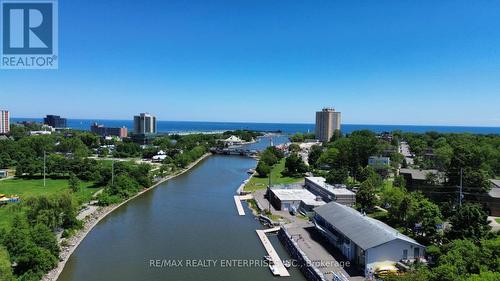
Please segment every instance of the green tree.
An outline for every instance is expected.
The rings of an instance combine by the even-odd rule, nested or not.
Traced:
[[[347,182],[348,178],[348,172],[347,168],[341,168],[339,169],[333,169],[328,172],[326,179],[327,183],[332,184],[344,184]]]
[[[8,252],[2,247],[0,247],[0,281],[13,281],[14,279],[12,272],[12,269],[10,260]]]
[[[358,175],[357,179],[362,182],[363,182],[369,179],[369,178],[374,177],[378,175],[374,169],[370,166],[365,166],[365,168],[362,168],[360,173]]]
[[[402,275],[389,275],[391,276],[384,277],[384,281],[426,281],[431,280],[431,272],[426,268],[420,268],[416,270],[408,272]]]
[[[133,179],[125,175],[120,175],[115,178],[114,184],[109,186],[105,191],[111,195],[116,195],[121,198],[124,199],[128,198],[133,195],[139,192],[140,188],[138,183]]]
[[[291,144],[290,144],[288,149],[290,150],[288,151],[295,152],[299,152],[300,150],[300,146],[298,144],[293,143]]]
[[[483,211],[480,205],[470,203],[466,203],[460,207],[450,219],[450,222],[452,226],[448,236],[452,239],[470,239],[478,241],[485,237],[489,232],[491,228],[489,225],[487,213]]]
[[[376,189],[375,188],[372,181],[367,180],[361,184],[361,186],[356,194],[356,203],[360,206],[362,210],[367,211],[373,209],[373,208],[376,204],[377,200],[375,194]]]
[[[52,269],[57,263],[57,257],[52,254],[49,250],[36,245],[31,236],[29,226],[21,216],[17,216],[11,229],[3,240],[3,244],[9,253],[13,262],[17,263],[14,273],[19,276],[29,272],[39,275]]]
[[[303,134],[301,133],[297,133],[293,135],[290,138],[291,141],[294,142],[304,142],[305,138]]]
[[[358,166],[364,167],[368,164],[368,160],[371,155],[377,155],[379,151],[378,146],[379,141],[374,133],[368,130],[354,131],[349,137],[350,141],[350,165],[352,169]]]
[[[500,236],[498,232],[493,239],[485,240],[481,240],[481,264],[486,267],[491,271],[500,272]]]
[[[395,187],[388,187],[383,190],[381,198],[382,198],[382,202],[384,206],[388,211],[389,219],[394,222],[401,225],[405,218],[401,216],[404,215],[400,211],[401,205],[406,196],[407,192],[406,189],[393,186]]]
[[[53,232],[46,226],[42,224],[37,224],[32,228],[30,232],[32,240],[36,245],[43,248],[47,250],[54,256],[58,257],[60,252],[59,246],[56,238]]]
[[[468,277],[463,279],[463,281],[496,281],[500,280],[500,272],[499,272],[484,271],[479,274],[475,274],[471,275]]]
[[[285,165],[285,169],[283,172],[283,174],[294,177],[301,177],[305,173],[309,170],[308,169],[301,157],[296,153],[292,153],[291,155],[286,158]]]
[[[308,157],[308,161],[309,165],[314,166],[312,167],[317,167],[317,163],[319,158],[320,158],[323,151],[322,147],[318,145],[313,145],[310,150]]]
[[[339,167],[339,161],[338,154],[339,156],[339,151],[336,147],[331,147],[326,150],[319,158],[317,162],[318,162],[320,166],[327,166],[330,168]]]
[[[439,170],[443,170],[450,165],[452,157],[453,157],[453,149],[450,145],[446,144],[444,144],[434,149],[434,153],[436,158],[436,166]]]
[[[398,153],[393,153],[390,155],[391,165],[393,169],[397,169],[402,165],[405,158],[402,154]]]
[[[341,138],[343,137],[341,136],[343,136],[341,131],[337,129],[337,130],[334,131],[330,140],[330,142],[334,142]]]
[[[271,171],[271,167],[267,165],[264,161],[259,161],[257,167],[256,166],[256,171],[259,177],[267,177]]]
[[[393,185],[396,187],[405,188],[406,186],[406,182],[404,177],[400,175],[399,175],[394,178]]]
[[[260,156],[260,160],[267,164],[269,166],[274,166],[279,160],[274,153],[270,150],[267,150],[267,149],[263,151]]]
[[[440,257],[438,261],[440,266],[449,265],[453,266],[453,271],[459,276],[464,276],[468,274],[478,274],[481,270],[482,266],[480,258],[482,254],[481,252],[481,248],[469,240],[455,240],[449,244],[444,247],[443,253]]]
[[[409,225],[412,229],[415,236],[417,236],[426,243],[434,241],[438,239],[438,232],[437,225],[442,224],[442,216],[439,207],[419,193],[412,193],[414,203],[412,204],[408,220]],[[420,227],[415,227],[418,225]]]
[[[459,280],[459,274],[457,269],[455,265],[449,264],[442,264],[444,265],[440,265],[432,270],[431,280],[434,281],[454,281]]]
[[[74,192],[78,192],[80,189],[80,182],[76,175],[72,173],[69,178],[68,182],[70,189]]]

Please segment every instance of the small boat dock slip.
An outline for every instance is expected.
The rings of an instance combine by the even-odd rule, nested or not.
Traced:
[[[240,216],[244,216],[245,214],[243,207],[241,203],[242,200],[246,200],[253,199],[253,196],[250,194],[251,195],[234,196],[234,198],[238,213]]]
[[[290,275],[288,271],[272,245],[270,241],[266,235],[266,233],[275,232],[281,228],[279,227],[263,230],[256,230],[257,234],[259,237],[270,258],[271,262],[270,263],[270,267],[274,275],[279,276],[285,277]]]

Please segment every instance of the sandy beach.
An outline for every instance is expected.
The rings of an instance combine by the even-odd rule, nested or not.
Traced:
[[[212,153],[206,153],[196,161],[190,164],[184,169],[177,173],[164,178],[150,187],[141,191],[132,197],[118,204],[104,207],[100,207],[94,212],[83,220],[83,228],[74,235],[67,239],[63,239],[60,244],[61,252],[59,258],[60,260],[57,266],[46,274],[42,279],[42,281],[56,281],[63,270],[69,258],[92,229],[104,218],[118,208],[139,196],[153,189],[163,183],[171,179],[181,175],[188,171],[210,155]]]

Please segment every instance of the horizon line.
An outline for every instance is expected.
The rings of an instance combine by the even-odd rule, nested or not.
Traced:
[[[341,123],[341,125],[352,125],[361,126],[365,125],[372,126],[399,126],[422,127],[470,127],[493,128],[500,128],[500,126],[482,125],[455,125],[433,124],[394,124],[372,123]],[[244,121],[207,121],[185,120],[160,120],[157,118],[157,122],[175,122],[208,123],[206,122],[215,123],[222,123],[239,124],[243,123],[252,124],[270,124],[301,125],[315,125],[315,123],[299,122],[266,122]],[[118,119],[96,118],[75,118],[61,117],[70,120],[102,121],[124,121],[133,122],[133,119]],[[11,119],[42,119],[45,117],[11,117]]]

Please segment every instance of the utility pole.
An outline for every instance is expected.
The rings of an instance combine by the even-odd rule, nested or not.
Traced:
[[[43,179],[44,187],[46,187],[46,152],[44,149],[43,160],[44,164],[43,171]]]
[[[463,168],[460,168],[460,184],[459,201],[459,205],[460,207],[462,206],[463,192],[462,194],[463,190]]]
[[[267,197],[268,201],[268,209],[270,213],[271,211],[271,202],[270,204],[271,196],[271,191],[270,193],[271,187],[271,171],[269,172],[268,183]]]

